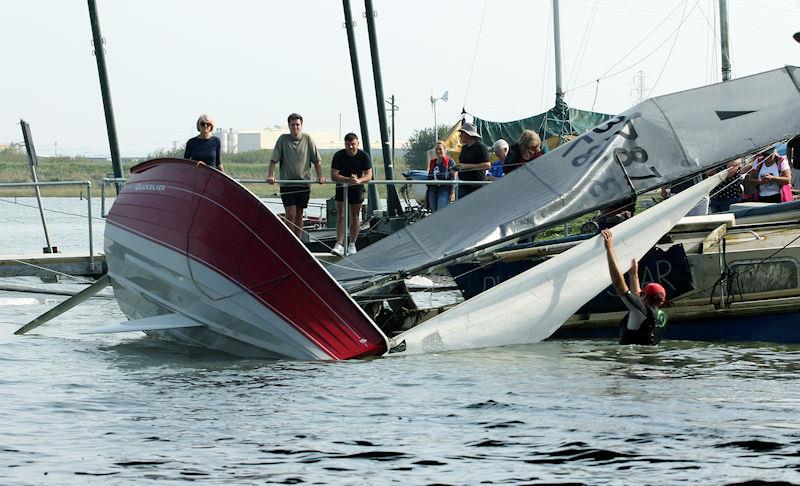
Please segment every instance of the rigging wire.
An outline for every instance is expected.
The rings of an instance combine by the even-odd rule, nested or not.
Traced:
[[[684,0],[684,7],[678,27],[673,37],[673,42],[668,53],[661,70],[658,75],[648,96],[649,99],[655,90],[667,66],[679,36],[680,30],[686,20],[698,5],[700,0],[696,0],[693,8],[686,15],[685,13],[688,0]]]
[[[542,76],[539,111],[544,111],[545,103],[545,91],[546,81],[549,74],[549,68],[550,64],[549,60],[550,54],[550,49],[551,29],[554,28],[552,19],[553,15],[552,8],[552,3],[548,1],[547,30],[545,46],[544,66],[542,70]]]
[[[620,64],[658,30],[660,26],[666,22],[670,18],[680,5],[679,3],[675,8],[666,15],[654,28],[615,63],[595,80],[570,89],[569,91],[575,91],[583,88],[593,83],[606,79],[611,78],[628,71],[642,62],[663,46],[674,34],[668,36],[657,46],[646,55],[627,67],[619,71],[609,74],[612,70]]]
[[[573,64],[567,83],[567,87],[571,86],[574,79],[578,77],[580,73],[580,66],[581,66],[588,47],[588,39],[595,20],[599,0],[595,0],[591,11],[578,48],[578,53]]]
[[[466,104],[469,93],[477,55],[484,23],[485,17],[486,12],[488,4],[488,0],[485,0],[480,22],[478,35],[476,41],[471,65],[466,86],[464,100],[462,107],[466,107]]]

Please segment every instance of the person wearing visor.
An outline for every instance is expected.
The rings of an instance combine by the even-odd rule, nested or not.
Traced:
[[[624,345],[630,344],[651,345],[656,345],[660,343],[663,331],[667,323],[667,315],[659,308],[665,303],[666,292],[663,286],[657,283],[649,283],[642,289],[640,285],[638,273],[638,265],[636,259],[632,259],[629,273],[630,289],[627,284],[617,262],[613,241],[613,235],[610,229],[605,229],[601,232],[604,242],[612,284],[625,305],[629,312],[620,324],[620,331],[619,344]]]
[[[220,157],[221,144],[220,139],[212,135],[214,126],[214,122],[211,116],[207,114],[202,114],[197,120],[196,125],[199,135],[188,140],[185,147],[183,158],[196,161],[198,165],[202,164],[218,170],[224,173],[224,169]]]

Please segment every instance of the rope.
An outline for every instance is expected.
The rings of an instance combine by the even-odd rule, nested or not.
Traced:
[[[569,87],[572,83],[573,79],[579,77],[580,70],[588,45],[588,39],[596,16],[599,0],[595,0],[585,29],[578,49],[578,53],[573,64],[568,80],[567,84]]]
[[[467,84],[465,92],[464,102],[463,102],[462,106],[466,106],[466,104],[470,89],[472,77],[474,71],[475,63],[479,46],[484,23],[485,15],[488,4],[488,0],[485,0],[480,22],[478,35],[477,38],[473,55],[472,64],[469,72]]]
[[[650,33],[649,33],[614,64],[610,67],[600,76],[594,81],[572,88],[568,91],[575,91],[583,88],[601,80],[611,78],[628,71],[636,66],[648,58],[665,44],[674,34],[674,33],[668,36],[655,48],[643,57],[629,66],[612,74],[607,74],[610,72],[645,42],[649,37],[653,35],[660,26],[668,20],[677,9],[680,4],[679,4],[662,19]]]
[[[677,41],[679,34],[681,28],[688,17],[694,10],[699,4],[699,0],[696,0],[694,5],[692,9],[689,14],[685,15],[686,6],[689,0],[684,0],[684,7],[679,24],[673,36],[673,42],[668,53],[661,70],[648,96],[650,98],[655,89],[659,82],[666,68]]]
[[[72,213],[43,207],[43,210],[52,213],[61,214],[81,218],[88,219],[87,215]],[[25,204],[15,201],[0,198],[0,202],[29,208],[34,209],[38,209],[38,206]],[[92,220],[104,221],[104,218],[93,216]]]
[[[90,284],[94,282],[93,280],[82,277],[61,272],[55,270],[40,266],[27,262],[15,259],[11,259],[11,261],[24,265],[32,267],[42,271],[49,272],[56,275],[61,276],[79,281],[82,283],[88,283]]]

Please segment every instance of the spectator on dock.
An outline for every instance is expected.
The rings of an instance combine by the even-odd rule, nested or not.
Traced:
[[[710,213],[729,212],[731,204],[742,202],[743,188],[741,178],[741,159],[736,159],[727,163],[728,178],[716,186],[710,193],[709,207]],[[705,174],[711,176],[718,172],[718,169],[712,169]]]
[[[455,164],[453,160],[448,156],[444,141],[438,141],[435,146],[435,158],[429,161],[428,174],[428,180],[435,181],[453,181],[453,176],[452,168]],[[431,184],[427,184],[426,199],[429,209],[433,212],[444,208],[446,205],[455,201],[455,185]]]
[[[778,144],[768,155],[756,157],[753,163],[746,166],[741,170],[746,173],[753,171],[755,178],[754,182],[757,187],[757,202],[774,203],[787,202],[792,200],[791,186],[792,176],[791,169],[786,157],[786,144]]]
[[[224,168],[221,161],[220,156],[221,143],[218,137],[211,135],[214,127],[214,122],[211,116],[207,114],[202,114],[197,120],[196,125],[199,135],[188,140],[184,152],[183,158],[196,161],[198,165],[202,164],[218,170],[224,173]]]
[[[792,185],[794,189],[800,190],[800,135],[798,135],[787,142],[787,159],[790,164],[792,172]]]
[[[547,144],[543,144],[537,132],[532,130],[526,129],[520,135],[516,143],[511,146],[505,159],[503,166],[504,173],[507,174],[512,171],[543,155],[548,152]]]
[[[349,226],[349,243],[347,247],[347,255],[357,254],[356,243],[360,229],[360,213],[364,198],[365,188],[363,184],[372,180],[372,165],[369,155],[359,148],[359,139],[355,133],[349,133],[344,137],[345,149],[337,151],[333,156],[330,175],[332,181],[344,183],[336,186],[335,196],[337,216],[337,241],[330,253],[343,257],[345,253],[344,243],[345,227],[344,219],[345,213],[345,199],[347,199]]]
[[[459,158],[459,163],[453,169],[457,174],[458,179],[462,181],[486,181],[485,173],[491,166],[489,159],[490,157],[487,149],[483,143],[475,125],[471,123],[464,123],[459,130],[460,142],[463,144]],[[458,197],[462,198],[480,188],[480,185],[466,185],[459,186]]]
[[[666,293],[664,287],[657,283],[649,283],[641,290],[638,273],[638,265],[636,259],[632,259],[629,273],[630,289],[628,286],[617,262],[612,232],[609,228],[601,231],[606,251],[609,270],[613,286],[629,311],[620,326],[619,344],[631,344],[656,345],[660,343],[663,330],[667,323],[667,315],[659,308],[665,303]]]
[[[308,134],[302,133],[303,117],[295,112],[288,116],[289,134],[282,134],[277,140],[269,162],[268,174],[266,179],[271,185],[276,182],[274,170],[276,164],[280,164],[279,175],[281,181],[298,181],[297,183],[285,182],[280,185],[280,192],[285,211],[284,219],[288,227],[299,238],[302,233],[304,209],[307,207],[310,196],[310,167],[314,166],[317,176],[317,182],[321,184],[326,181],[322,173],[322,164],[320,155],[315,143]]]
[[[487,180],[493,181],[503,177],[504,174],[503,165],[509,151],[509,144],[503,139],[499,139],[492,145],[492,150],[497,157],[497,161],[493,162],[487,174]]]

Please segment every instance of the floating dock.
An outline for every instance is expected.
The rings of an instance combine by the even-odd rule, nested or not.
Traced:
[[[106,273],[105,255],[101,254],[90,256],[83,254],[51,253],[50,254],[22,255],[0,255],[0,277],[36,276],[41,277],[52,277],[59,274],[63,274],[93,278],[98,278]]]

